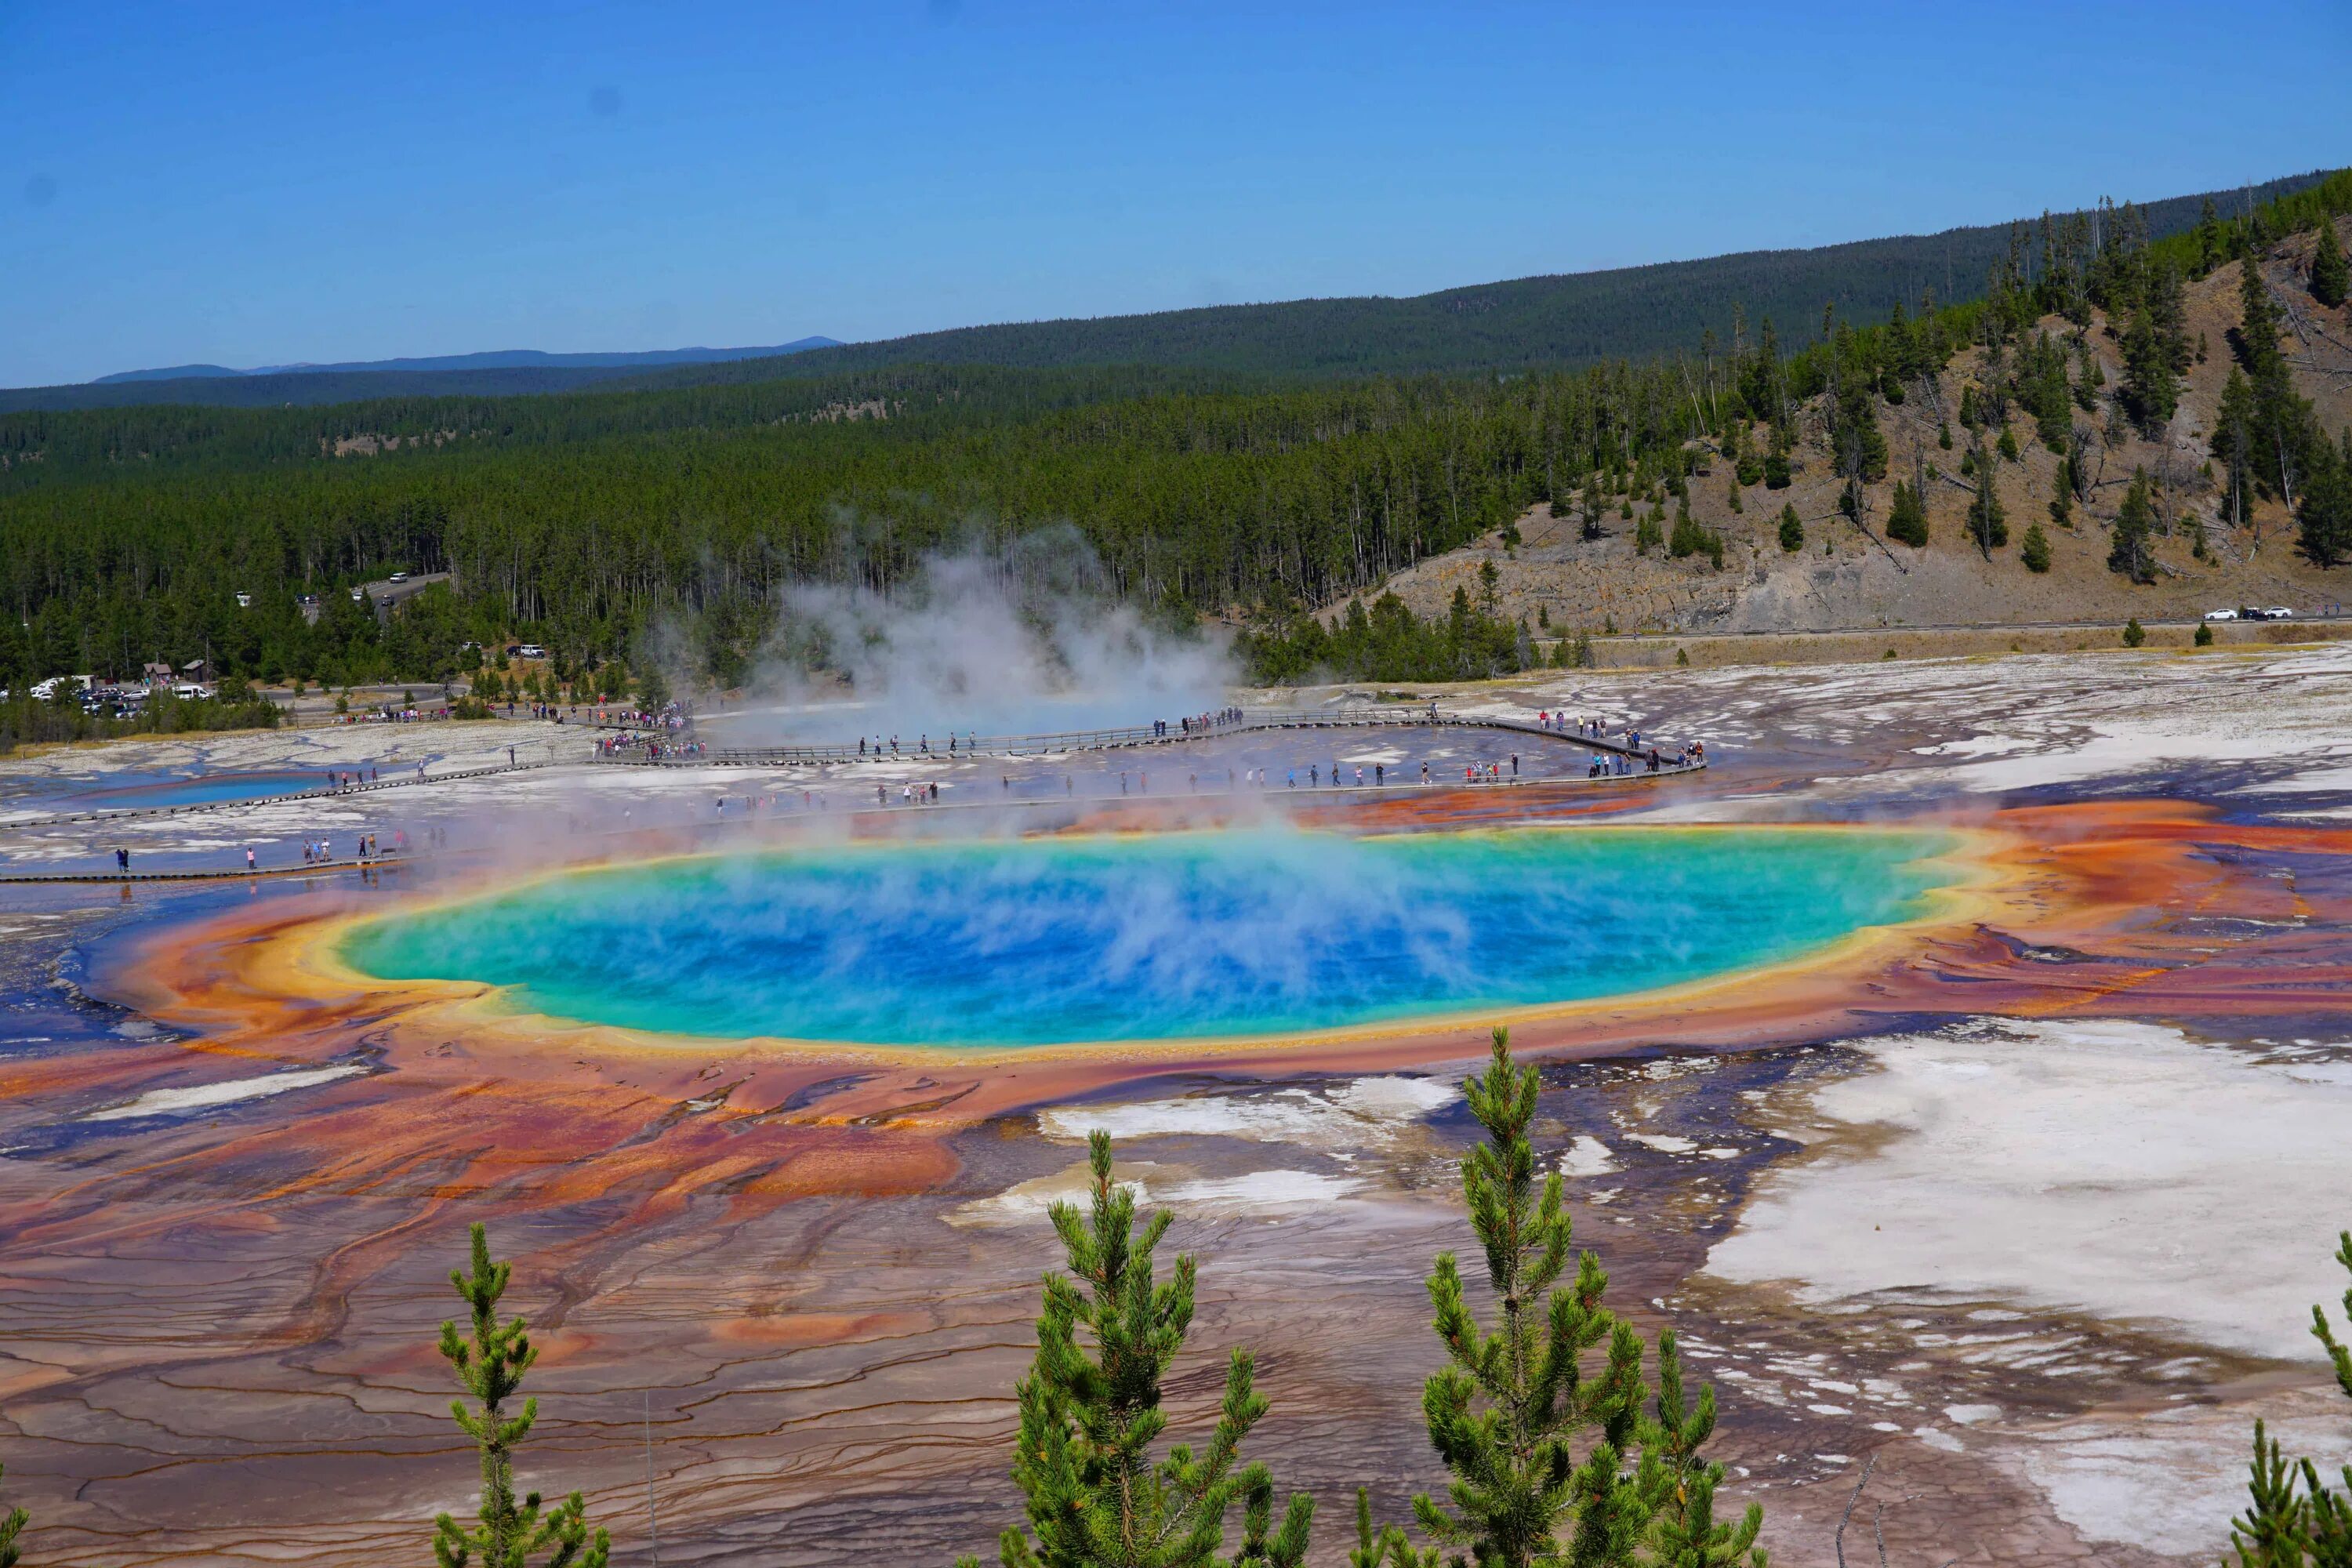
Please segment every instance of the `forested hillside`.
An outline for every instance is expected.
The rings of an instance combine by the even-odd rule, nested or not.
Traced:
[[[1895,301],[1961,303],[1982,296],[1990,272],[2017,256],[2030,277],[2042,265],[2066,216],[1833,245],[1482,284],[1412,298],[1336,298],[964,328],[763,359],[651,369],[577,364],[398,371],[367,365],[297,374],[0,390],[0,410],[88,408],[173,401],[253,407],[457,395],[492,396],[605,387],[637,389],[761,381],[784,375],[824,375],[911,363],[1055,367],[1144,363],[1300,379],[1579,367],[1703,348],[1708,336],[1727,343],[1739,323],[1773,320],[1791,343],[1809,340],[1826,303],[1849,320],[1881,320]],[[2323,176],[2316,171],[2237,191],[2163,199],[2134,209],[2147,236],[2159,239],[2192,228],[2208,204],[2231,216],[2311,185]]]
[[[34,409],[63,410],[174,404],[259,408],[331,405],[362,400],[551,394],[601,384],[631,385],[650,374],[675,368],[686,371],[749,361],[760,363],[759,380],[778,374],[785,359],[835,340],[813,338],[772,348],[558,354],[517,351],[241,372],[210,364],[120,373],[83,384],[0,390],[0,413]]]
[[[286,372],[278,374],[109,381],[42,387],[0,389],[0,411],[92,409],[173,404],[257,408],[331,404],[363,399],[451,395],[529,395],[627,381],[646,373],[633,366],[562,365],[431,371]],[[776,374],[775,361],[756,362],[770,367],[764,374]]]
[[[509,368],[558,369],[585,367],[646,369],[676,364],[706,363],[781,357],[814,348],[840,346],[839,341],[814,335],[788,343],[752,348],[691,348],[649,351],[555,353],[533,350],[488,351],[459,354],[264,367],[244,371],[215,365],[194,365],[121,372],[97,378],[95,384],[288,374],[420,373]]]
[[[1952,304],[1982,297],[1990,273],[2016,258],[2029,278],[2037,275],[2066,219],[2046,215],[2033,222],[1868,240],[1801,250],[1749,252],[1682,262],[1490,283],[1405,299],[1347,298],[1197,309],[1133,316],[969,328],[814,352],[807,356],[806,373],[909,361],[1043,366],[1133,362],[1317,376],[1455,373],[1582,364],[1701,349],[1708,336],[1727,344],[1740,321],[1777,321],[1785,342],[1809,341],[1827,304],[1848,321],[1880,321],[1898,300],[1915,308],[1924,296]],[[2169,198],[2133,209],[2147,237],[2160,238],[2193,228],[2208,203],[2230,212],[2307,188],[2324,176],[2315,173],[2272,182],[2252,190]]]
[[[1802,439],[1818,443],[1863,510],[1890,474],[1885,415],[1942,395],[1947,368],[1966,358],[1960,478],[2038,440],[2078,465],[2103,426],[2169,430],[2194,344],[2182,325],[2181,280],[2298,244],[2320,309],[2319,218],[2352,208],[2352,174],[2342,174],[2236,222],[2211,212],[2192,230],[2155,241],[2132,208],[2063,221],[2004,254],[1979,302],[1806,321],[1817,341],[1791,353],[1769,322],[1689,354],[1529,374],[1281,383],[1200,370],[902,366],[746,384],[502,399],[405,400],[321,409],[148,409],[13,415],[0,421],[0,685],[50,673],[131,674],[146,659],[211,658],[225,674],[333,680],[436,676],[458,666],[463,643],[514,636],[549,645],[562,671],[648,662],[648,629],[674,630],[690,677],[732,682],[773,628],[785,588],[811,581],[892,587],[927,551],[1072,524],[1098,553],[1108,587],[1177,622],[1210,615],[1247,621],[1262,673],[1295,673],[1318,661],[1369,672],[1477,674],[1523,659],[1528,639],[1458,610],[1438,632],[1410,631],[1390,613],[1330,637],[1299,610],[1376,587],[1402,568],[1507,526],[1538,502],[1586,520],[1641,506],[1674,558],[1720,555],[1706,524],[1684,515],[1696,471],[1728,461],[1739,484],[1776,485]],[[2222,475],[2221,505],[2270,498],[2328,526],[2352,468],[2259,332],[2236,350],[2246,368],[2203,446]],[[381,626],[339,589],[398,569],[455,574]],[[2117,374],[2103,384],[2086,332],[2114,330]],[[315,627],[297,612],[303,593],[325,605]]]

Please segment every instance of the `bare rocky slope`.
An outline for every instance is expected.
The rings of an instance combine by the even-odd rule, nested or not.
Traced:
[[[1499,531],[1397,574],[1386,585],[1423,616],[1443,611],[1458,585],[1478,599],[1491,562],[1499,612],[1554,633],[1757,633],[2192,617],[2217,606],[2286,605],[2305,618],[2352,599],[2352,569],[2317,570],[2295,552],[2294,517],[2276,500],[2259,502],[2242,529],[2225,525],[2223,487],[2207,467],[2209,432],[2231,362],[2230,335],[2239,323],[2240,263],[2187,286],[2187,335],[2203,353],[2185,376],[2179,412],[2157,441],[2115,426],[2094,450],[2095,486],[2069,528],[2052,525],[2049,510],[2060,460],[2019,424],[2020,459],[1997,464],[2012,542],[1987,558],[1969,540],[1963,520],[1971,493],[1956,480],[1967,437],[1957,418],[1963,387],[1982,370],[1984,351],[1972,348],[1955,357],[1931,390],[1879,413],[1891,454],[1888,479],[1872,486],[1862,526],[1841,516],[1820,401],[1804,407],[1789,489],[1747,486],[1733,510],[1731,465],[1718,454],[1703,454],[1707,471],[1689,481],[1693,516],[1726,537],[1724,562],[1636,553],[1634,520],[1612,514],[1604,539],[1582,542],[1576,523],[1537,507],[1519,521],[1520,543],[1508,548]],[[2305,283],[2311,235],[2274,247],[2262,266],[2294,330],[2283,342],[2302,395],[2314,398],[2323,428],[2334,434],[2352,423],[2352,321],[2315,303]],[[2139,467],[2157,478],[2171,532],[2157,541],[2158,582],[2142,587],[2106,569],[2109,525]],[[1927,466],[1953,477],[1928,480],[1929,543],[1918,550],[1883,539],[1894,484]],[[2120,342],[2110,322],[2096,317],[2088,336],[2110,392],[2122,382]],[[2035,574],[2021,563],[2017,541],[2038,521],[2051,542],[2052,570]],[[1803,548],[1784,552],[1777,534],[1783,504],[1794,504],[1806,530]],[[2196,561],[2186,519],[2202,517],[2211,560]],[[1955,447],[1937,446],[1939,415],[1950,422]],[[2054,316],[2042,323],[2057,337],[2074,330]],[[2104,405],[2094,423],[2109,427]]]

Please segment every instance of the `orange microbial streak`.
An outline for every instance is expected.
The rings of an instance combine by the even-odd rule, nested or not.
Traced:
[[[271,1175],[245,1199],[314,1187],[395,1189],[419,1201],[473,1194],[531,1208],[623,1192],[647,1215],[709,1192],[751,1205],[814,1194],[919,1190],[953,1172],[939,1136],[987,1119],[1187,1070],[1251,1079],[1435,1068],[1478,1057],[1490,1023],[1508,1022],[1521,1048],[1584,1058],[1659,1042],[1727,1049],[1834,1038],[1895,1015],[2177,1016],[2341,1010],[2347,958],[2294,925],[2254,926],[2225,943],[2182,922],[2281,921],[2310,909],[2290,887],[2231,863],[2240,850],[2340,857],[2352,850],[2345,830],[2232,826],[2193,806],[2134,802],[1994,813],[1957,827],[1956,879],[1916,921],[1863,931],[1807,959],[1649,993],[1482,1016],[1433,1018],[1265,1038],[940,1051],[667,1037],[505,1012],[482,985],[370,981],[332,960],[333,937],[355,913],[346,905],[264,905],[150,936],[111,983],[118,998],[196,1038],[107,1057],[103,1069],[37,1058],[8,1068],[0,1090],[16,1095],[135,1091],[165,1074],[186,1082],[193,1056],[219,1059],[219,1076],[364,1060],[371,1073],[303,1092],[299,1108],[199,1157]],[[179,1160],[176,1133],[154,1138],[145,1176],[163,1181]],[[1384,801],[1358,818],[1391,826],[1407,807]],[[1465,803],[1429,799],[1425,817],[1456,821]],[[130,1174],[119,1165],[90,1188],[93,1195]]]

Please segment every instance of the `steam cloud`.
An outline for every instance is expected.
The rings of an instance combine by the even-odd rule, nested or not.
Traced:
[[[1000,548],[928,555],[911,576],[881,592],[866,586],[805,585],[791,590],[746,689],[747,704],[725,716],[727,743],[845,739],[857,734],[1032,733],[1130,725],[1221,706],[1234,673],[1227,641],[1218,634],[1156,627],[1113,593],[1097,558],[1077,531],[1065,525],[1029,533]]]

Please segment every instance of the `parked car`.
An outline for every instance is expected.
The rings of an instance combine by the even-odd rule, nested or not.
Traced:
[[[2240,619],[2239,610],[2230,608],[2210,610],[2204,614],[2203,620],[2210,622],[2231,622]]]
[[[2294,612],[2290,607],[2274,605],[2261,611],[2262,618],[2268,620],[2289,620],[2294,618]]]
[[[519,657],[529,659],[544,658],[546,650],[541,645],[524,644],[520,647]]]
[[[389,582],[395,584],[400,584],[408,581],[410,574],[404,571],[396,571],[389,574]]]

